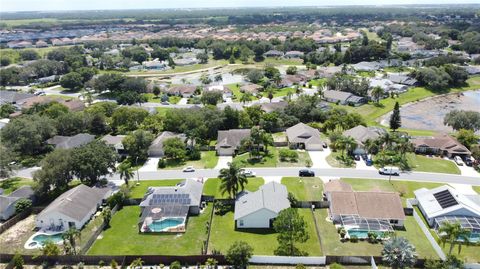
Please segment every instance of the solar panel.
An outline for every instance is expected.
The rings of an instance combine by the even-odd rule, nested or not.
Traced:
[[[442,208],[444,209],[458,204],[458,203],[449,190],[445,190],[434,194],[433,195]]]

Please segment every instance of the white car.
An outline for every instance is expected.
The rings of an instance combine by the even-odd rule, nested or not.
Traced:
[[[196,169],[192,166],[188,166],[184,168],[183,171],[184,172],[194,172],[195,170]]]
[[[399,176],[400,172],[400,169],[397,167],[389,166],[384,167],[379,169],[379,174],[384,175],[392,175]]]
[[[464,164],[464,163],[461,157],[459,156],[455,156],[454,159],[455,163],[459,166],[463,166]]]
[[[241,172],[239,172],[247,177],[255,177],[256,175],[257,174],[253,171],[249,170],[241,170]]]

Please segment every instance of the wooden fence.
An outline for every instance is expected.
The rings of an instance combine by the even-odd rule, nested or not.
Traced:
[[[43,207],[33,207],[29,210],[27,210],[18,214],[14,215],[14,216],[3,223],[0,227],[0,234],[4,232],[13,226],[20,221],[26,218],[32,214],[37,214],[45,208]]]
[[[102,222],[102,223],[83,246],[82,247],[79,253],[82,255],[86,254],[89,249],[93,244],[96,240],[97,238],[100,234],[105,228],[107,224],[106,222]],[[117,212],[118,208],[118,203],[111,211],[112,216]]]

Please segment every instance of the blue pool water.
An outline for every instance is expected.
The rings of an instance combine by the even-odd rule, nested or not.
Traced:
[[[471,243],[475,243],[480,242],[480,233],[472,233],[469,238],[469,240]]]
[[[32,240],[33,242],[37,242],[38,244],[43,245],[46,241],[50,240],[54,242],[53,243],[57,244],[63,241],[62,234],[63,233],[60,233],[56,234],[48,235],[44,234],[40,234],[33,237]]]
[[[355,236],[359,239],[364,239],[368,238],[368,232],[370,231],[364,230],[360,230],[352,229],[347,231],[350,237]],[[380,238],[384,236],[384,233],[382,232],[375,232]]]
[[[149,229],[153,232],[160,232],[172,227],[175,227],[179,225],[184,223],[184,219],[182,218],[165,218],[167,219],[153,221],[152,223],[148,225]]]

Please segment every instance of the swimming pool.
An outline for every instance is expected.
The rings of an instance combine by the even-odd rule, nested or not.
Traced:
[[[184,224],[184,219],[182,218],[165,218],[163,219],[154,221],[150,224],[148,226],[151,232],[160,232],[168,230],[169,228],[173,228],[178,226]]]
[[[347,231],[349,232],[348,233],[349,237],[356,236],[356,238],[360,239],[364,239],[368,238],[368,233],[370,232],[367,230],[363,230],[351,229]],[[384,237],[384,233],[379,231],[369,231],[378,235],[376,236],[379,238],[380,238]]]
[[[28,240],[27,241],[24,246],[27,249],[33,249],[42,247],[45,243],[45,242],[49,240],[56,244],[59,244],[63,242],[63,236],[62,238],[63,233],[50,234],[42,233],[44,232],[39,232],[35,234]]]

